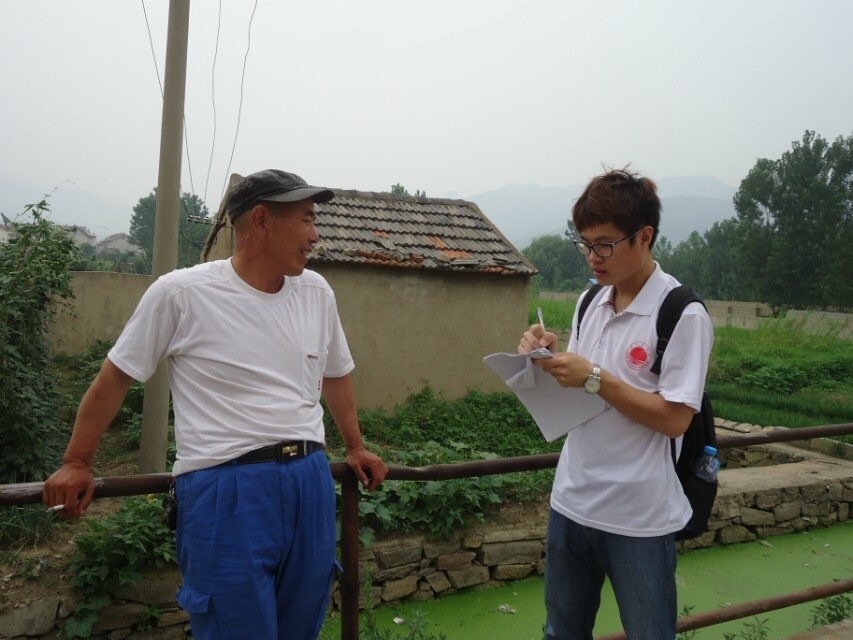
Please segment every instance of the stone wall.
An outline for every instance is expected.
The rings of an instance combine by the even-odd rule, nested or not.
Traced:
[[[727,449],[722,452],[725,466],[720,475],[720,487],[711,518],[709,531],[696,539],[679,542],[681,550],[742,542],[829,525],[848,520],[853,499],[853,447],[833,441],[814,442],[801,447],[779,444]],[[487,588],[543,572],[547,505],[542,504],[503,514],[500,522],[473,528],[448,541],[437,543],[418,537],[377,542],[361,554],[360,577],[372,575],[372,596],[375,604],[391,602],[403,598],[421,600],[445,595],[469,588]],[[718,420],[719,433],[748,433],[762,428]],[[824,454],[816,448],[839,455],[841,459]]]
[[[848,521],[853,494],[853,447],[833,441],[815,440],[802,446],[776,444],[723,451],[726,467],[720,472],[720,487],[709,532],[698,538],[680,543],[682,550],[748,541]],[[381,540],[361,552],[359,569],[362,586],[369,582],[370,589],[362,589],[363,607],[369,596],[375,605],[404,599],[425,600],[469,589],[484,589],[544,572],[544,544],[548,506],[544,503],[505,506],[496,521],[469,528],[449,540],[431,541],[420,535]],[[181,580],[176,568],[148,573],[139,584],[114,593],[113,603],[102,611],[94,637],[100,640],[176,640],[190,637],[187,615],[177,607],[173,596]],[[73,592],[69,589],[35,602],[21,602],[0,615],[0,638],[39,638],[55,640],[74,606]],[[151,605],[161,611],[158,625],[150,630],[134,630],[134,625]],[[719,433],[751,432],[761,428],[718,420]],[[340,608],[340,590],[334,586],[332,607]]]

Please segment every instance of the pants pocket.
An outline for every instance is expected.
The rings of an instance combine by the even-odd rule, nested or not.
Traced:
[[[186,611],[191,614],[203,614],[209,612],[210,602],[210,594],[194,588],[184,583],[178,591],[176,595],[177,603]]]

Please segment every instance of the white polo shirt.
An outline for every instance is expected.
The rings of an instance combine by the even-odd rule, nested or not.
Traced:
[[[323,377],[343,377],[354,368],[331,288],[321,275],[307,269],[299,277],[287,277],[281,291],[270,295],[254,289],[239,277],[227,259],[167,273],[149,287],[108,357],[117,367],[140,382],[149,379],[162,356],[169,359],[169,379],[175,416],[177,459],[172,470],[175,475],[220,464],[256,448],[284,440],[299,439],[324,442],[323,410],[319,403]]]
[[[617,534],[639,537],[657,536],[680,530],[689,519],[692,510],[676,476],[670,450],[670,438],[634,421],[607,405],[606,410],[568,433],[557,468],[551,496],[551,505],[556,511],[582,525]],[[674,331],[664,356],[660,377],[648,371],[654,363],[657,340],[656,321],[659,307],[668,292],[680,284],[655,264],[655,270],[631,304],[619,314],[614,314],[612,302],[613,286],[604,286],[586,310],[578,339],[576,313],[567,351],[578,353],[633,387],[660,395],[668,401],[686,404],[699,411],[713,339],[713,326],[702,304],[692,303],[686,307]],[[676,448],[680,452],[680,437]]]

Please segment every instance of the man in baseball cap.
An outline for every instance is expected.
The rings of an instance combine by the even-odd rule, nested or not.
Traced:
[[[260,202],[269,202],[290,203],[310,199],[317,204],[327,202],[333,198],[334,194],[330,189],[308,185],[303,178],[295,174],[275,169],[268,169],[251,174],[243,178],[230,188],[227,194],[227,210],[232,224],[241,215]]]
[[[149,287],[118,339],[81,404],[62,466],[45,484],[43,501],[68,517],[78,517],[91,502],[94,489],[91,467],[98,441],[111,422],[133,380],[147,381],[163,357],[169,361],[177,453],[172,471],[177,502],[177,558],[184,579],[176,600],[188,613],[195,640],[317,639],[326,613],[335,565],[335,490],[324,448],[323,396],[346,449],[346,462],[368,490],[376,489],[388,471],[381,458],[366,449],[359,428],[351,374],[354,364],[336,308],[334,293],[323,276],[304,267],[317,240],[314,203],[330,201],[334,194],[330,189],[310,186],[299,175],[277,170],[265,170],[241,178],[226,194],[225,203],[235,231],[234,253],[230,259],[207,262],[163,275]]]

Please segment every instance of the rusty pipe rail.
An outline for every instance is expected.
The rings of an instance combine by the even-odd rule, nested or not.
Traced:
[[[536,470],[555,467],[560,454],[552,453],[417,467],[407,467],[399,465],[389,465],[388,480],[412,480],[419,481],[451,479]],[[783,429],[744,434],[718,436],[718,449],[799,440],[806,440],[821,437],[853,434],[853,423],[838,424],[792,429]],[[166,492],[172,474],[166,473],[95,478],[95,498],[113,497]],[[31,504],[41,502],[42,482],[25,483],[0,485],[0,506]],[[346,465],[341,462],[330,463],[333,478],[342,479],[346,472]]]
[[[355,477],[342,462],[330,463],[332,475],[342,483],[342,514],[341,550],[344,573],[342,580],[341,633],[342,640],[357,640],[359,632],[358,517],[359,488]],[[441,480],[537,470],[555,467],[560,455],[555,453],[437,465],[414,468],[390,464],[387,479],[420,481]],[[853,423],[791,429],[783,429],[718,437],[718,448],[725,448],[853,434]],[[95,498],[112,497],[166,492],[172,475],[167,473],[96,478]],[[31,504],[41,502],[42,482],[0,485],[0,506]],[[691,626],[682,628],[686,630],[712,625],[753,614],[748,613],[712,622],[708,622],[720,610],[688,617],[679,621],[680,626],[686,619]],[[753,604],[745,603],[725,610]]]
[[[799,604],[853,591],[853,578],[810,588],[793,593],[726,606],[715,610],[683,617],[678,619],[677,626],[677,631],[682,632],[706,627],[780,609]],[[618,632],[613,634],[599,636],[594,640],[627,640],[625,632]]]

